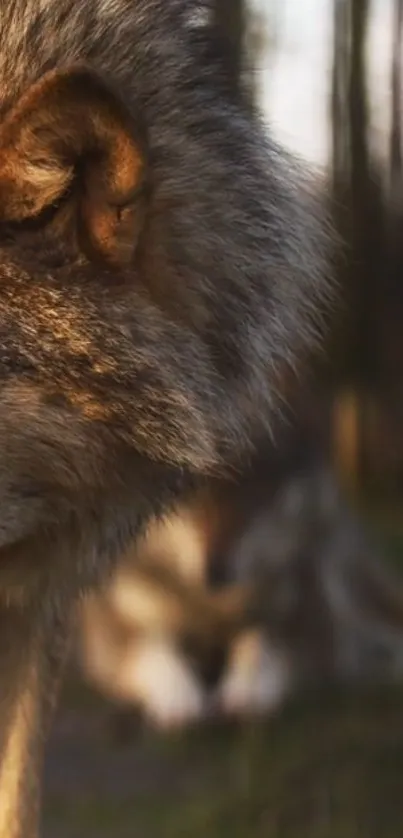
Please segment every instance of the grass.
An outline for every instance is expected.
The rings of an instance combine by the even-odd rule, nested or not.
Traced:
[[[55,788],[48,782],[46,802],[45,833],[53,838],[112,838],[220,838],[229,834],[233,838],[394,838],[403,835],[403,688],[340,694],[307,696],[289,706],[277,719],[264,724],[235,729],[200,730],[188,736],[162,738],[142,736],[136,741],[119,747],[98,732],[91,745],[90,737],[80,743],[92,757],[85,768],[77,762],[77,786]],[[63,760],[63,741],[54,743],[50,758]],[[114,778],[109,789],[104,780]]]

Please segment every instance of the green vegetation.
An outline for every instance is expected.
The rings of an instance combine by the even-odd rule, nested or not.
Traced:
[[[124,746],[114,746],[103,732],[79,742],[88,755],[84,767],[77,761],[74,788],[51,789],[55,784],[49,781],[46,811],[46,834],[55,838],[163,838],[220,838],[229,834],[235,838],[351,838],[396,838],[403,833],[403,688],[356,693],[306,697],[291,705],[277,718],[269,723],[236,730],[220,729],[200,730],[186,737],[142,737]],[[69,739],[56,743],[51,759],[63,760],[63,747],[68,750]],[[79,712],[94,715],[88,708]]]

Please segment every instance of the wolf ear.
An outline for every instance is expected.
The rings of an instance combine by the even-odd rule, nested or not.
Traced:
[[[80,247],[90,258],[97,255],[116,263],[130,263],[135,249],[141,224],[145,163],[139,141],[135,138],[130,118],[121,102],[92,71],[80,66],[48,73],[25,93],[0,124],[0,221],[14,223],[36,218],[44,211],[60,204],[71,210],[62,217],[73,217],[76,237]],[[65,236],[72,234],[72,227],[67,225],[59,231]]]

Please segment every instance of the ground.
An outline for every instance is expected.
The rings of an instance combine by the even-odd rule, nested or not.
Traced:
[[[125,743],[113,741],[109,714],[105,705],[88,699],[74,707],[67,701],[60,710],[48,754],[46,778],[45,838],[195,838],[221,838],[229,833],[234,838],[396,838],[403,835],[403,689],[387,690],[301,698],[269,723],[237,729],[198,731],[191,735],[161,738],[141,733]]]

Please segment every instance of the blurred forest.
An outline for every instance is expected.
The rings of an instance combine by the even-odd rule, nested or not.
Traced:
[[[316,52],[312,58],[312,74],[322,74],[322,101],[316,104],[325,114],[327,137],[323,166],[334,218],[344,243],[343,255],[338,264],[341,307],[332,325],[326,367],[319,372],[318,383],[327,387],[333,407],[330,416],[334,463],[352,487],[375,495],[390,505],[392,499],[398,505],[403,488],[403,435],[401,431],[403,416],[403,285],[401,279],[403,266],[402,97],[402,42],[403,0],[323,0],[301,4],[292,0],[268,0],[264,3],[223,2],[219,4],[236,43],[243,26],[245,55],[243,67],[248,69],[248,81],[255,79],[254,93],[258,104],[270,122],[273,116],[271,95],[280,76],[282,63],[263,98],[258,82],[263,70],[266,77],[282,52],[292,51],[293,35],[287,39],[287,27],[294,18],[294,30],[301,23],[301,38],[310,31],[310,41],[325,39],[326,62],[314,67]],[[309,61],[309,46],[303,51],[299,43],[292,78],[297,88],[296,96],[303,95],[303,63]],[[314,133],[317,112],[307,113],[304,120],[312,119]],[[300,151],[296,133],[292,150]],[[299,112],[294,121],[302,120]]]

